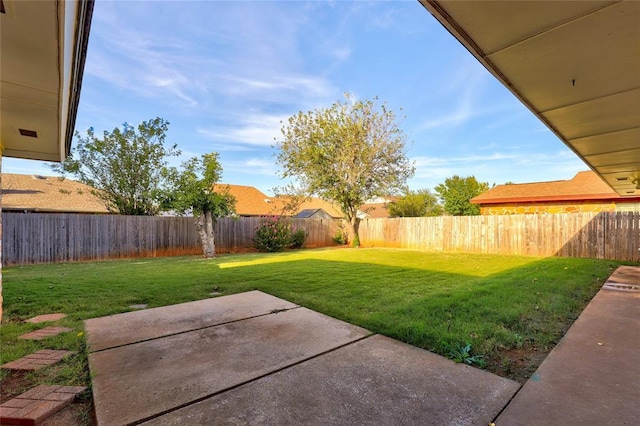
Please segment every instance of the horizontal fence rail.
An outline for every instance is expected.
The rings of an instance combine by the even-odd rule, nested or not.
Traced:
[[[640,212],[619,212],[615,213],[574,213],[568,214],[479,216],[370,219],[363,220],[360,226],[360,239],[363,247],[393,247],[432,251],[443,251],[477,253],[597,258],[636,261],[640,261]]]
[[[192,217],[165,217],[102,215],[62,213],[23,213],[3,212],[2,217],[2,265],[45,263],[120,258],[202,254],[202,249]],[[216,224],[216,249],[217,253],[247,251],[253,247],[253,236],[261,218],[220,218]],[[307,236],[304,247],[322,247],[334,245],[332,239],[338,228],[334,221],[319,219],[289,219],[294,229],[305,229]]]

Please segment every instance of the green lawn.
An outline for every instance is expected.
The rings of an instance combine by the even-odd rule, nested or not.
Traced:
[[[619,263],[607,260],[525,257],[421,252],[389,249],[320,249],[271,254],[225,255],[213,260],[190,257],[143,259],[14,267],[4,269],[4,319],[0,336],[2,364],[42,348],[78,350],[81,355],[26,377],[35,383],[89,384],[82,319],[129,311],[132,304],[147,304],[154,307],[207,298],[214,289],[229,294],[257,289],[326,314],[446,356],[486,364],[483,368],[522,381],[540,363],[541,357],[527,358],[527,354],[544,353],[553,347]],[[35,315],[56,312],[69,314],[59,325],[72,327],[75,332],[39,342],[16,340],[19,335],[44,326],[21,322]],[[466,344],[472,345],[467,354],[462,350]]]

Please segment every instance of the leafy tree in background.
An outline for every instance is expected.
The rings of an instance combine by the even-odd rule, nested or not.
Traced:
[[[219,192],[214,191],[214,186],[220,179],[222,175],[222,169],[217,153],[209,153],[198,157],[194,157],[183,163],[183,171],[174,171],[172,179],[174,183],[174,188],[164,201],[164,205],[167,209],[171,208],[180,213],[193,213],[197,230],[200,236],[204,257],[209,258],[215,257],[215,222],[218,217],[227,217],[235,214],[235,198],[226,190]]]
[[[165,147],[165,139],[169,123],[161,118],[157,118],[140,123],[136,128],[125,123],[122,129],[116,128],[111,132],[104,131],[102,137],[98,137],[91,127],[84,138],[76,131],[77,141],[69,156],[64,162],[50,166],[54,171],[64,176],[71,175],[76,179],[96,189],[94,194],[105,202],[106,206],[110,212],[126,215],[157,215],[164,192],[170,187],[168,158],[181,154],[176,145]]]
[[[359,246],[359,231],[360,219],[357,215],[358,207],[376,196],[393,194],[402,190],[407,179],[413,175],[415,169],[405,154],[405,136],[395,121],[395,114],[386,108],[385,104],[378,106],[375,100],[355,100],[345,93],[345,102],[335,102],[331,107],[299,113],[291,117],[281,130],[282,136],[277,142],[277,162],[281,168],[281,178],[293,178],[295,182],[284,189],[286,193],[314,195],[337,204],[348,221],[352,246]]]
[[[442,205],[440,205],[437,196],[427,189],[422,189],[415,191],[408,191],[400,198],[388,205],[388,209],[390,217],[414,217],[437,216],[442,215],[444,211]]]
[[[435,192],[438,194],[444,205],[444,209],[447,214],[455,216],[474,215],[480,214],[480,206],[470,203],[470,200],[485,191],[489,190],[489,184],[485,182],[478,182],[474,176],[462,178],[457,175],[454,175],[435,187]]]

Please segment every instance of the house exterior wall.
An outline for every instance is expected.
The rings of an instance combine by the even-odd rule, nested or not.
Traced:
[[[532,214],[549,214],[603,212],[630,211],[640,211],[640,202],[624,203],[617,203],[614,201],[602,202],[586,201],[582,202],[572,201],[566,202],[542,203],[515,203],[493,204],[481,205],[481,215],[488,215]]]

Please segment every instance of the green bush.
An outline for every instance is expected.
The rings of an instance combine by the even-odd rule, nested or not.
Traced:
[[[278,252],[291,245],[292,239],[290,225],[284,221],[281,217],[273,216],[271,217],[266,217],[261,219],[259,224],[256,228],[256,235],[253,240],[255,248],[264,252]]]
[[[291,237],[291,248],[296,249],[298,249],[302,247],[306,239],[307,235],[305,230],[303,229],[299,229],[297,230],[292,232]]]

